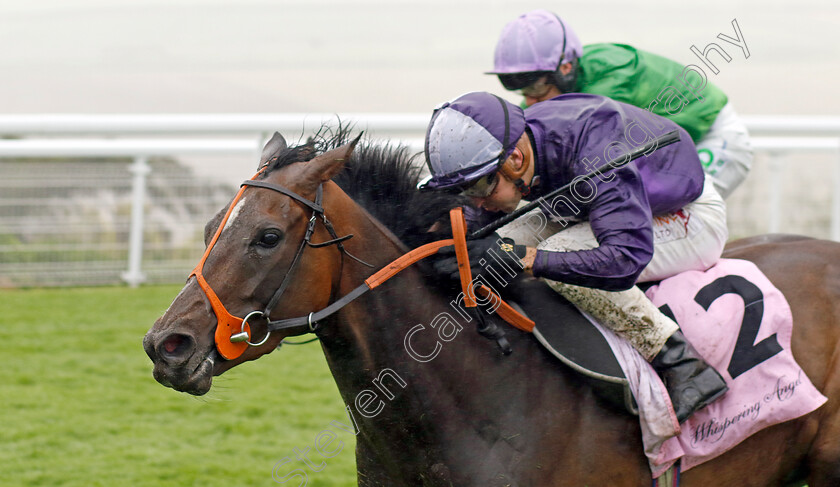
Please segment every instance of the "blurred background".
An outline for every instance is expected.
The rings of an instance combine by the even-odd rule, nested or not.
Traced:
[[[504,24],[525,11],[544,7],[564,17],[585,43],[623,42],[664,55],[684,64],[697,62],[689,50],[692,44],[703,47],[722,32],[732,36],[731,20],[737,18],[751,53],[749,60],[737,51],[713,81],[724,88],[744,114],[837,114],[840,94],[831,88],[838,74],[840,5],[830,0],[776,1],[709,1],[693,5],[658,0],[541,2],[506,0],[163,0],[53,0],[0,1],[3,113],[193,113],[428,112],[435,104],[470,90],[502,91],[494,77],[481,74],[492,67],[493,48]]]
[[[733,57],[729,63],[718,58],[719,73],[708,78],[724,90],[740,114],[748,117],[758,142],[755,170],[729,201],[731,234],[740,237],[769,232],[801,233],[822,238],[840,238],[840,179],[837,117],[840,113],[840,91],[833,88],[840,69],[840,5],[830,1],[709,1],[697,6],[656,0],[551,2],[475,0],[290,0],[276,1],[118,0],[0,0],[0,101],[0,137],[8,138],[0,148],[0,287],[181,281],[200,252],[202,223],[228,200],[238,182],[251,175],[262,140],[275,129],[294,141],[311,134],[323,121],[340,117],[377,138],[403,140],[418,149],[432,107],[467,91],[487,90],[518,102],[489,75],[495,43],[503,25],[528,9],[547,8],[563,16],[585,43],[622,42],[663,55],[684,64],[699,63],[689,49],[717,41]],[[736,18],[751,56],[716,38],[721,33],[734,37],[732,20]]]

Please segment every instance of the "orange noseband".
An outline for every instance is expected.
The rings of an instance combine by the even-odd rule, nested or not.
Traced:
[[[226,359],[231,360],[239,357],[249,346],[246,341],[232,342],[231,337],[241,332],[247,333],[248,339],[250,335],[250,327],[244,320],[231,314],[224,306],[203,275],[203,268],[209,255],[225,226],[232,212],[244,193],[246,186],[242,186],[231,203],[212,239],[199,262],[189,277],[195,276],[199,285],[209,300],[217,319],[217,326],[215,332],[215,343],[220,354]],[[261,170],[250,179],[253,180],[263,171]]]

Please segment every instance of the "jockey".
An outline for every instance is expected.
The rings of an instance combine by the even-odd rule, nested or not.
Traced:
[[[706,76],[663,57],[622,44],[595,44],[583,46],[574,31],[556,15],[546,10],[535,10],[520,16],[505,26],[496,46],[493,71],[486,74],[496,74],[506,89],[523,93],[525,105],[529,106],[561,94],[577,92],[597,94],[652,111],[675,122],[687,131],[696,144],[705,172],[713,176],[716,189],[725,199],[744,180],[752,165],[753,155],[747,131],[724,93],[706,80]]]
[[[597,95],[564,94],[524,110],[492,94],[475,91],[440,106],[434,112],[426,134],[425,157],[432,175],[421,184],[421,189],[459,191],[476,205],[466,211],[468,225],[473,229],[515,209],[522,200],[539,197],[572,182],[571,194],[559,197],[503,227],[492,237],[467,241],[474,275],[487,277],[486,264],[495,255],[507,260],[513,270],[544,279],[553,289],[629,341],[650,362],[664,381],[680,423],[728,390],[720,374],[707,364],[681,333],[676,323],[658,310],[635,283],[659,280],[686,270],[706,270],[719,259],[727,237],[725,204],[703,169],[689,135],[672,122],[638,108]],[[680,132],[681,140],[587,181],[578,178],[657,136],[675,130]],[[442,249],[434,266],[442,274],[458,279],[457,262],[451,247]],[[566,230],[570,218],[580,221]]]

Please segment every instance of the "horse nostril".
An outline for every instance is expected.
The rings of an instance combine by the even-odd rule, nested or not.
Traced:
[[[194,341],[190,336],[181,334],[174,333],[166,337],[157,347],[159,355],[169,363],[186,361],[190,356],[194,347]]]

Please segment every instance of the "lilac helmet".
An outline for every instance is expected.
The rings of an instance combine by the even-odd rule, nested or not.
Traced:
[[[505,74],[543,71],[552,72],[557,70],[562,61],[569,61],[579,58],[582,54],[582,44],[574,31],[555,14],[546,10],[535,10],[524,14],[505,25],[496,46],[494,58],[494,70],[485,74]]]
[[[421,185],[421,189],[459,188],[498,169],[513,151],[518,141],[525,132],[525,116],[521,108],[495,95],[484,92],[474,92],[463,95],[435,109],[428,127],[425,140],[425,158],[432,177]]]

